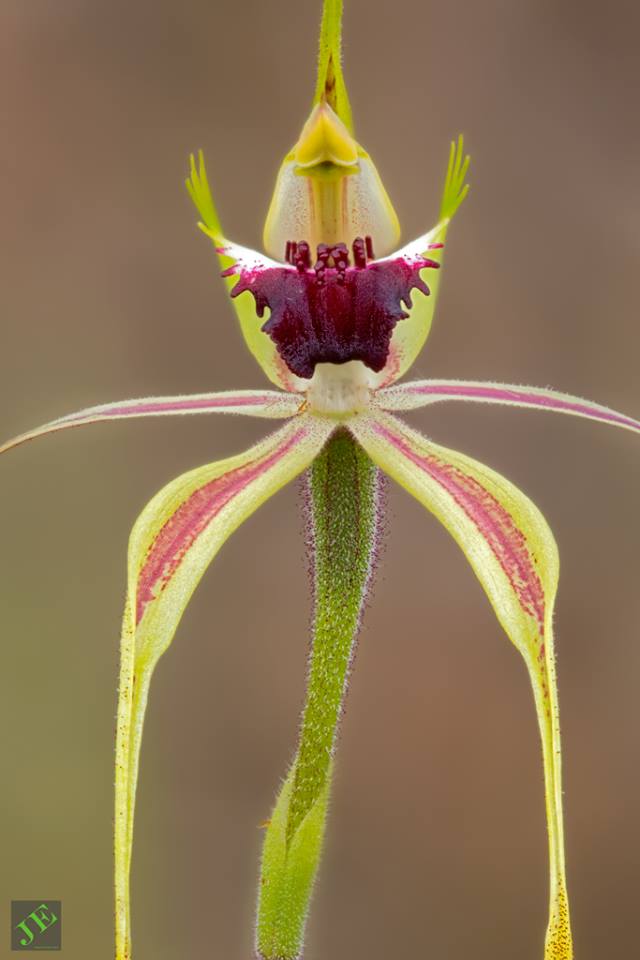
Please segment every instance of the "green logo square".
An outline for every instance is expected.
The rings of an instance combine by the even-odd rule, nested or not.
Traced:
[[[42,899],[34,900],[20,900],[12,901],[11,908],[11,951],[50,950],[61,950],[62,932],[62,901]]]

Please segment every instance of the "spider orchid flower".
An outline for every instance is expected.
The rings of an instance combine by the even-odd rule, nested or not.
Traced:
[[[558,570],[557,550],[551,531],[537,507],[509,481],[477,461],[431,442],[393,414],[447,400],[503,404],[579,416],[640,433],[640,422],[601,405],[551,390],[495,383],[432,380],[398,383],[424,346],[435,309],[447,228],[465,196],[468,162],[461,139],[452,143],[438,220],[431,232],[398,249],[399,223],[371,158],[355,139],[341,63],[341,0],[324,0],[317,86],[310,115],[281,167],[265,225],[263,254],[240,246],[224,235],[210,192],[202,154],[192,159],[187,187],[201,218],[200,228],[213,241],[245,341],[269,380],[278,388],[130,400],[100,405],[62,417],[7,442],[0,452],[52,432],[95,422],[150,416],[231,413],[286,420],[285,425],[243,454],[193,469],[164,487],[146,506],[132,530],[128,556],[128,592],[122,630],[116,757],[115,863],[117,960],[131,958],[129,887],[135,797],[145,708],[155,664],[171,643],[186,605],[209,564],[229,535],[275,492],[306,470],[315,609],[306,701],[296,753],[267,824],[262,862],[255,953],[265,960],[291,960],[301,956],[306,916],[322,846],[338,725],[366,591],[370,583],[380,511],[378,488],[380,470],[398,482],[451,532],[481,583],[505,633],[523,657],[531,680],[542,743],[550,862],[550,910],[544,960],[569,960],[573,956],[564,858],[560,739],[552,625]]]

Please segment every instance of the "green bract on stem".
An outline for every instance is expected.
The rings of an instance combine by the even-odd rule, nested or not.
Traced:
[[[343,707],[351,662],[375,554],[379,512],[377,469],[346,430],[336,432],[308,472],[310,545],[312,553],[315,602],[314,619],[306,698],[297,753],[278,797],[265,837],[259,895],[256,952],[266,960],[293,960],[301,955],[305,923],[313,882],[320,858],[330,787],[337,728]]]

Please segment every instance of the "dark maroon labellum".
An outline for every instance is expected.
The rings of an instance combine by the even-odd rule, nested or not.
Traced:
[[[407,309],[411,308],[411,291],[416,288],[428,296],[429,288],[419,275],[424,267],[438,268],[439,264],[424,257],[409,261],[404,258],[369,262],[373,254],[371,238],[356,238],[353,244],[353,267],[345,244],[319,245],[313,267],[308,243],[287,243],[285,258],[289,266],[241,270],[238,282],[230,294],[234,297],[245,291],[251,292],[255,299],[258,316],[262,318],[267,307],[271,314],[262,328],[272,339],[288,368],[299,377],[312,378],[317,363],[344,363],[358,359],[375,372],[381,371],[387,361],[392,333],[397,322],[408,317]]]

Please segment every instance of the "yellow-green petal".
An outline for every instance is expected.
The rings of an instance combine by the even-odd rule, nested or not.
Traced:
[[[456,142],[452,142],[440,209],[439,222],[431,231],[391,255],[390,259],[404,258],[410,261],[418,255],[427,256],[440,265],[440,270],[426,269],[420,272],[431,292],[428,296],[417,290],[412,293],[412,306],[408,311],[409,317],[396,325],[391,341],[389,359],[383,371],[374,377],[374,387],[386,387],[405,374],[422,350],[431,328],[440,287],[444,250],[431,248],[431,244],[444,244],[450,222],[470,189],[465,182],[470,160],[464,152],[464,142],[461,135]]]
[[[167,485],[149,502],[134,526],[129,543],[127,599],[123,621],[116,749],[115,850],[116,932],[116,960],[129,960],[131,953],[129,885],[135,798],[143,723],[150,682],[157,661],[170,644],[187,603],[210,562],[231,533],[269,497],[306,468],[318,454],[334,426],[318,418],[298,417],[244,454],[192,470]]]
[[[349,426],[373,461],[421,502],[447,528],[462,549],[484,589],[505,632],[524,658],[531,679],[542,742],[550,865],[550,906],[544,960],[571,960],[573,954],[566,883],[563,830],[560,732],[552,628],[553,610],[558,578],[558,555],[553,536],[539,509],[520,491],[498,473],[464,455],[433,444],[389,414],[380,414],[378,418],[355,418]]]
[[[241,414],[265,418],[284,419],[295,416],[300,410],[302,399],[292,394],[267,390],[259,391],[242,390],[201,394],[131,399],[102,404],[74,412],[22,433],[0,445],[0,454],[31,440],[58,431],[95,423],[115,420],[178,415],[182,416],[207,413],[226,413]]]
[[[232,301],[245,342],[267,377],[276,385],[286,390],[296,389],[295,381],[278,354],[275,345],[267,335],[260,330],[265,320],[257,316],[253,299],[249,296],[241,296]],[[190,159],[190,175],[186,181],[188,192],[201,217],[200,227],[214,244],[222,271],[226,271],[234,265],[234,258],[224,253],[218,252],[227,246],[228,242],[225,238],[210,190],[202,151],[199,151],[197,164],[193,154]],[[236,282],[235,276],[229,275],[224,278],[228,291],[232,289]]]
[[[513,406],[528,409],[555,412],[588,419],[640,433],[640,421],[613,409],[583,398],[550,389],[486,381],[440,380],[421,380],[396,385],[377,393],[376,402],[383,410],[410,410],[449,400]]]

